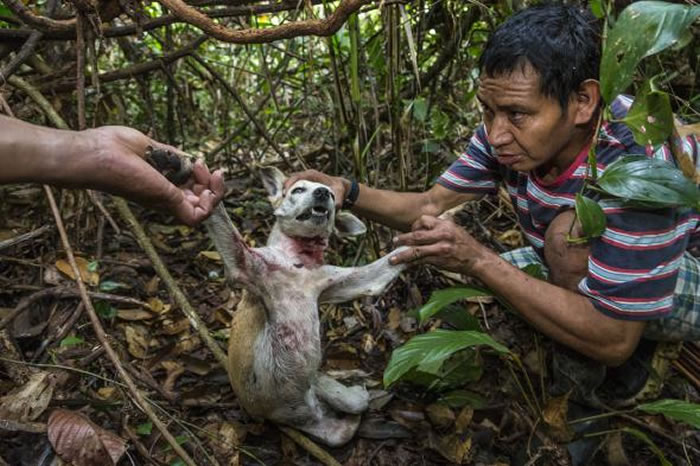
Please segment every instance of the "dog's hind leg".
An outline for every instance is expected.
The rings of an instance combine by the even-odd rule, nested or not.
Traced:
[[[345,386],[328,375],[323,374],[319,374],[314,384],[318,397],[327,403],[333,408],[344,413],[355,414],[359,414],[365,411],[368,407],[369,395],[365,388],[359,385],[350,387]]]
[[[313,436],[327,445],[334,447],[342,446],[351,440],[355,434],[360,424],[361,419],[360,415],[351,415],[341,418],[336,417],[330,413],[319,420],[302,425],[292,426]]]

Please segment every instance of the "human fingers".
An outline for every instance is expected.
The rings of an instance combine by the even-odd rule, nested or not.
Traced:
[[[436,228],[443,221],[436,217],[428,215],[422,215],[412,224],[411,231],[424,230],[431,230]]]

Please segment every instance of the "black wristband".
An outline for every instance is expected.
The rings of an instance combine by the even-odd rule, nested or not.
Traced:
[[[342,203],[342,209],[351,209],[354,205],[359,195],[359,185],[356,180],[352,179],[350,189]]]

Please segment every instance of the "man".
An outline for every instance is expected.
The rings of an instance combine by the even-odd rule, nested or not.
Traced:
[[[85,188],[109,192],[169,212],[186,225],[194,225],[209,216],[215,205],[223,198],[224,188],[222,173],[217,171],[211,174],[204,164],[197,162],[190,180],[180,187],[173,185],[142,159],[149,146],[165,148],[177,152],[175,148],[156,142],[138,131],[127,127],[107,126],[78,132],[46,128],[0,115],[0,183],[35,182],[74,188]]]
[[[594,17],[571,6],[554,5],[529,8],[513,16],[493,33],[480,59],[480,82],[477,96],[483,111],[483,124],[476,131],[464,153],[426,193],[404,193],[375,189],[311,170],[295,175],[287,183],[303,177],[327,183],[336,191],[336,198],[352,205],[353,212],[408,233],[397,236],[394,243],[412,247],[396,257],[395,262],[428,264],[477,278],[512,305],[532,326],[578,353],[608,366],[618,366],[630,357],[642,337],[691,339],[700,336],[700,329],[694,325],[700,312],[700,263],[685,250],[700,241],[699,214],[688,209],[634,210],[615,200],[603,202],[609,225],[604,235],[581,247],[568,244],[566,237],[574,220],[574,198],[585,178],[587,153],[594,138],[601,102],[599,87],[600,34]],[[501,257],[452,222],[436,218],[445,210],[496,191],[499,184],[505,184],[517,211],[520,226],[531,247]],[[651,154],[648,150],[635,144],[630,130],[621,123],[602,122],[596,149],[599,171],[623,154]],[[521,266],[528,262],[541,262],[548,268],[549,281],[534,279],[504,259]],[[628,109],[631,100],[620,97],[611,106],[617,119]]]

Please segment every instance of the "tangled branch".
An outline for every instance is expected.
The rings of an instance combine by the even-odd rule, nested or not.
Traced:
[[[225,42],[242,44],[251,43],[264,43],[301,36],[311,35],[318,36],[329,36],[338,31],[351,14],[359,10],[362,6],[371,2],[371,0],[342,0],[334,12],[324,20],[314,19],[289,23],[265,29],[252,29],[232,30],[215,22],[208,16],[196,9],[186,4],[181,0],[157,0],[182,20],[197,27],[212,37]]]

